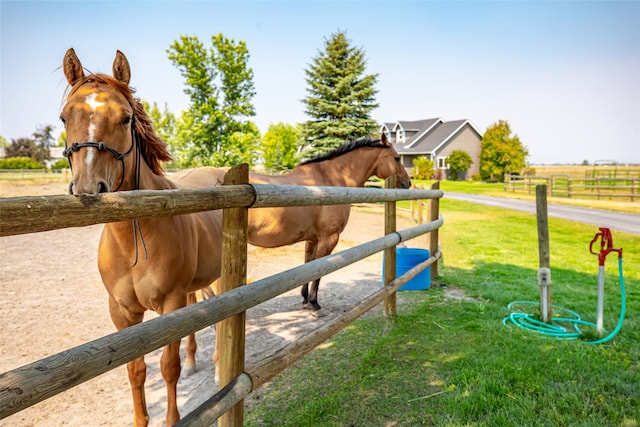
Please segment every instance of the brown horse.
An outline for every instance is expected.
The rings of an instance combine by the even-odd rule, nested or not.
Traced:
[[[362,187],[369,178],[373,176],[385,179],[393,175],[398,175],[398,186],[402,188],[410,188],[410,178],[402,165],[398,154],[383,134],[382,139],[378,140],[364,139],[348,143],[329,153],[302,163],[284,175],[266,175],[251,173],[249,182],[259,184],[278,184],[320,186]],[[248,241],[255,246],[272,248],[306,241],[305,254],[305,263],[330,254],[338,243],[340,234],[346,226],[350,212],[350,205],[334,205],[330,206],[316,206],[249,209]],[[315,311],[321,308],[317,301],[320,279],[316,279],[312,284],[310,293],[308,283],[302,285],[303,308],[310,308]],[[207,170],[218,182],[222,182],[224,171],[220,169],[208,168]],[[186,170],[175,174],[174,177],[186,177],[193,172]]]
[[[161,163],[171,158],[166,146],[154,132],[151,122],[139,100],[133,97],[133,90],[129,87],[130,67],[126,57],[118,50],[113,65],[113,77],[100,74],[85,75],[82,66],[73,49],[69,49],[64,56],[63,69],[70,87],[61,115],[68,141],[65,152],[74,173],[68,193],[78,195],[145,189],[156,190],[203,187],[215,184],[209,176],[197,170],[181,179],[171,180],[165,177]],[[221,210],[187,215],[143,219],[105,224],[99,245],[98,267],[109,296],[109,309],[112,320],[118,331],[141,322],[147,309],[163,315],[195,301],[194,291],[209,285],[221,275]],[[180,419],[176,399],[176,388],[181,370],[179,351],[180,340],[164,347],[161,362],[161,371],[168,389],[166,424],[170,426]],[[149,419],[145,401],[144,383],[146,378],[146,365],[143,356],[126,364],[132,389],[135,426],[146,426]],[[195,338],[191,335],[187,341],[187,356],[184,367],[195,369]]]

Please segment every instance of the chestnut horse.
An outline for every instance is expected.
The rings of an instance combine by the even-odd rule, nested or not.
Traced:
[[[69,49],[64,56],[63,70],[70,87],[61,115],[67,135],[67,145],[64,153],[68,158],[74,176],[68,192],[75,195],[95,195],[99,193],[147,189],[158,190],[184,188],[196,188],[214,185],[209,176],[197,170],[181,179],[169,180],[164,173],[160,162],[172,159],[165,144],[154,131],[150,120],[139,100],[133,97],[133,90],[129,87],[130,67],[126,57],[118,50],[113,65],[113,77],[101,74],[85,75],[82,66],[73,49]],[[218,210],[187,215],[141,219],[105,224],[99,244],[98,267],[109,297],[109,312],[115,327],[120,330],[141,322],[147,309],[163,315],[195,301],[194,291],[209,285],[219,277],[221,272],[222,211]],[[181,370],[179,340],[164,347],[161,361],[161,371],[167,387],[167,404],[166,425],[171,426],[180,419],[176,399],[176,389]],[[141,357],[126,364],[132,391],[135,426],[146,426],[149,419],[145,401],[146,364]],[[195,369],[195,337],[189,336],[185,368]]]
[[[402,188],[410,188],[410,178],[401,163],[399,155],[383,134],[380,140],[363,139],[348,143],[324,155],[301,163],[289,172],[282,175],[266,175],[251,173],[249,177],[251,183],[260,184],[275,184],[323,186],[362,187],[370,177],[375,176],[385,179],[393,175],[398,175],[398,186]],[[316,206],[249,209],[248,242],[255,246],[273,248],[306,241],[305,254],[305,263],[331,254],[338,242],[340,234],[344,229],[349,219],[350,205]],[[312,282],[310,292],[308,283],[302,284],[303,307],[316,311],[322,309],[317,300],[320,278]],[[208,172],[221,184],[225,172],[221,169],[208,168]],[[186,177],[192,172],[186,170],[178,173],[173,177]]]

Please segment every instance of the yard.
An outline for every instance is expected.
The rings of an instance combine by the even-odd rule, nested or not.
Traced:
[[[405,292],[410,302],[400,305],[398,317],[392,321],[377,317],[359,321],[279,377],[251,399],[246,425],[401,426],[429,425],[440,426],[640,426],[640,300],[640,236],[614,232],[614,245],[624,249],[624,270],[627,292],[627,314],[621,332],[608,344],[590,345],[586,341],[593,338],[593,331],[585,330],[585,340],[562,341],[507,327],[501,323],[511,300],[538,300],[536,273],[538,263],[535,216],[444,199],[440,207],[446,223],[440,234],[445,262],[437,286],[427,291]],[[577,311],[586,320],[595,322],[597,277],[597,258],[588,251],[590,241],[598,230],[594,227],[551,218],[550,223],[550,243],[554,304]],[[617,259],[613,255],[607,258],[605,328],[610,331],[616,324],[620,310],[620,294],[618,286]],[[467,297],[457,301],[445,299],[444,291],[452,287],[461,288]]]

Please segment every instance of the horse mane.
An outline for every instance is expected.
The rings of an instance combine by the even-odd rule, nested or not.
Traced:
[[[300,165],[302,165],[330,160],[343,155],[357,149],[365,147],[376,148],[389,148],[389,145],[382,143],[380,139],[374,139],[368,139],[352,140],[329,152],[308,160],[301,162]]]
[[[92,74],[79,79],[70,89],[68,96],[72,96],[80,87],[87,83],[106,84],[112,87],[123,95],[132,108],[135,120],[135,130],[140,138],[141,146],[140,144],[141,155],[154,174],[163,176],[164,172],[161,162],[167,162],[173,160],[169,152],[166,143],[158,136],[153,127],[152,121],[146,112],[139,98],[133,96],[135,90],[124,83],[110,76],[103,74]]]

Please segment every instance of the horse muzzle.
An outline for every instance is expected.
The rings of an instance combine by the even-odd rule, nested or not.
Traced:
[[[79,185],[74,179],[69,185],[68,190],[69,195],[78,195],[82,194],[89,195],[95,195],[103,193],[107,193],[111,192],[111,186],[104,180],[100,180],[96,182],[91,183],[87,183],[84,185]]]

